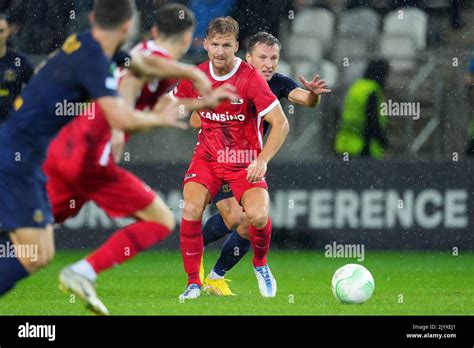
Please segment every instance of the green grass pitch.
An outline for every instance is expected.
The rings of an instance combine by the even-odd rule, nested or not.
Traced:
[[[204,294],[196,301],[179,303],[178,296],[184,290],[185,278],[180,253],[173,251],[152,251],[140,255],[133,260],[101,275],[98,282],[98,294],[113,315],[474,315],[474,253],[460,253],[459,257],[447,253],[421,252],[366,252],[364,264],[372,273],[375,280],[375,292],[370,301],[362,305],[344,305],[337,302],[330,290],[331,277],[337,268],[347,263],[355,263],[354,259],[325,258],[323,251],[316,252],[300,251],[280,251],[272,250],[269,259],[269,263],[278,282],[278,292],[275,299],[267,299],[260,296],[251,264],[251,252],[228,274],[235,297],[220,297]],[[12,292],[0,300],[0,315],[90,315],[79,300],[60,292],[57,288],[57,274],[62,267],[84,256],[84,252],[61,251],[50,266],[22,283]],[[215,250],[206,251],[205,260],[206,272],[212,265],[218,254]]]

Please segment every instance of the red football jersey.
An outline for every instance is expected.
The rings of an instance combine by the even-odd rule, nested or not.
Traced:
[[[236,57],[236,64],[233,70],[225,76],[216,76],[212,67],[212,62],[206,61],[197,67],[205,73],[212,83],[213,89],[227,83],[235,86],[240,99],[235,102],[225,101],[213,110],[203,110],[197,111],[201,118],[201,130],[198,136],[198,142],[195,149],[195,155],[209,161],[216,161],[228,170],[238,170],[248,166],[256,158],[263,148],[263,125],[262,118],[275,107],[279,105],[277,97],[273,94],[264,78],[250,65]],[[197,92],[189,81],[181,81],[172,94],[177,98],[200,98]]]
[[[170,79],[160,80],[157,79],[145,85],[136,103],[136,109],[141,110],[145,110],[153,107],[161,96],[171,91],[175,87],[179,80]],[[168,59],[172,59],[164,48],[157,45],[154,41],[150,40],[137,45],[132,49],[132,53],[139,52],[144,55],[154,55],[163,57]]]
[[[51,144],[48,151],[48,158],[54,156],[69,160],[67,165],[75,167],[70,171],[78,174],[82,171],[107,165],[111,159],[111,130],[104,116],[97,103],[93,103],[91,107],[95,110],[93,119],[84,115],[77,116],[76,119],[63,128],[56,138]],[[176,85],[178,81],[166,79],[161,81],[156,80],[145,85],[137,99],[136,105],[136,109],[143,110],[149,109],[153,107],[161,96],[171,91]],[[139,44],[133,48],[134,51],[138,51],[146,55],[155,55],[164,57],[168,59],[172,59],[168,54],[164,48],[158,46],[152,41],[147,41]]]

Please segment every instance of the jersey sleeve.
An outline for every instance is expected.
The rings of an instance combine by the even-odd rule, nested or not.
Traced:
[[[278,99],[273,93],[268,85],[267,81],[257,71],[253,71],[249,77],[249,81],[247,91],[247,95],[249,99],[253,102],[256,108],[259,117],[262,117],[269,113],[272,109],[280,104]]]
[[[83,52],[86,54],[79,55],[81,61],[76,65],[78,69],[77,73],[77,77],[80,83],[87,92],[90,98],[94,100],[102,97],[113,96],[118,96],[117,87],[118,89],[118,76],[115,76],[115,65],[102,54],[91,55],[87,56],[87,52]]]
[[[188,80],[181,80],[177,86],[174,89],[171,94],[172,96],[173,97],[177,99],[194,98],[193,87],[190,81]]]
[[[280,76],[281,86],[280,93],[280,97],[287,99],[288,99],[289,94],[295,89],[300,87],[299,86],[297,82],[291,78],[287,76],[283,75]]]

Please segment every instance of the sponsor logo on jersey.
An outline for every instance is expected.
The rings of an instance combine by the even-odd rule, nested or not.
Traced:
[[[241,114],[234,115],[227,113],[229,112],[218,114],[220,113],[209,112],[199,111],[200,116],[204,118],[208,119],[212,121],[222,122],[237,121],[243,122],[246,118],[245,115]]]
[[[244,101],[242,98],[236,101],[230,103],[232,104],[235,105],[242,105]]]
[[[194,174],[187,174],[185,177],[184,181],[185,179],[185,181],[196,177],[198,175]]]

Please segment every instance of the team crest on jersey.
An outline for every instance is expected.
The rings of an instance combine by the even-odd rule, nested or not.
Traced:
[[[39,209],[35,209],[33,213],[33,221],[39,224],[45,221],[43,220],[45,219],[43,211]]]
[[[231,192],[231,189],[229,185],[228,184],[224,184],[226,185],[223,185],[223,191],[224,193],[228,193]]]
[[[14,70],[12,69],[7,69],[4,74],[4,80],[7,82],[12,82],[16,80],[16,74]]]
[[[67,54],[71,54],[79,50],[82,44],[81,42],[77,40],[77,37],[75,33],[67,38],[62,47],[62,50]]]

